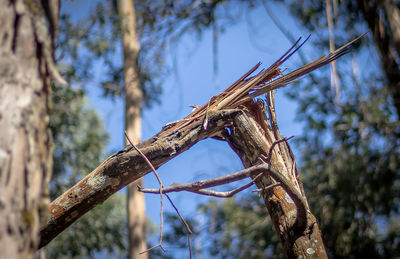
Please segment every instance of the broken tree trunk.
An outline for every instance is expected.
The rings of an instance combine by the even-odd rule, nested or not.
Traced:
[[[315,216],[311,213],[298,173],[294,157],[288,144],[285,138],[281,137],[275,117],[273,91],[267,95],[267,106],[262,102],[250,102],[245,105],[246,111],[242,114],[236,117],[234,124],[241,126],[232,128],[229,133],[225,133],[224,135],[231,147],[241,159],[244,166],[248,168],[267,161],[269,165],[279,172],[289,183],[271,188],[264,188],[278,182],[276,178],[267,173],[261,178],[257,178],[255,182],[258,188],[266,190],[260,192],[282,244],[287,258],[327,258],[326,252]],[[269,118],[266,117],[266,111],[268,111]]]
[[[184,119],[168,124],[154,137],[141,143],[137,146],[151,162],[154,166],[158,167],[183,152],[202,139],[212,137],[226,140],[241,158],[247,168],[262,163],[267,165],[265,175],[255,183],[261,188],[270,184],[274,179],[280,186],[263,191],[262,195],[287,255],[290,258],[301,256],[309,258],[326,256],[319,229],[314,216],[310,212],[301,183],[297,175],[294,158],[287,143],[283,141],[278,129],[275,116],[272,91],[282,87],[304,75],[334,60],[348,52],[353,44],[360,37],[335,51],[323,56],[304,66],[286,75],[281,76],[280,65],[296,52],[295,45],[267,69],[252,77],[248,77],[261,65],[259,63],[219,95],[212,97],[209,102],[194,111]],[[90,174],[50,204],[48,211],[49,216],[46,224],[42,226],[40,247],[44,246],[81,216],[123,187],[150,172],[150,167],[141,155],[132,146],[128,146],[111,156]],[[261,101],[254,102],[254,98],[267,93],[268,120]]]

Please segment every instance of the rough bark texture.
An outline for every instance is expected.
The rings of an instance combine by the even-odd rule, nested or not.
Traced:
[[[56,6],[56,12],[52,12],[54,6],[45,1],[40,2],[16,0],[12,1],[0,0],[0,145],[0,258],[33,258],[39,243],[39,235],[40,219],[44,217],[48,203],[48,184],[52,169],[51,138],[49,130],[49,103],[50,81],[48,73],[49,67],[47,54],[51,53],[53,44],[49,35],[54,35],[54,14],[58,11],[57,1],[52,1]]]
[[[135,145],[141,140],[141,121],[142,99],[142,93],[140,85],[140,73],[138,64],[139,44],[136,32],[136,20],[133,0],[118,0],[118,9],[121,21],[121,27],[122,43],[124,58],[125,120],[125,129],[127,134]],[[143,186],[143,180],[139,179],[128,186],[127,197],[127,211],[128,223],[129,249],[128,253],[130,258],[144,259],[148,258],[148,253],[139,254],[147,249],[146,240],[146,224],[145,201],[144,193],[138,191],[137,185]]]
[[[286,190],[279,186],[267,190],[261,193],[285,252],[287,258],[327,258],[327,257],[321,234],[316,219],[309,209],[304,191],[298,175],[294,158],[289,146],[284,140],[277,144],[273,144],[283,139],[276,123],[275,113],[273,109],[273,96],[269,114],[269,121],[265,116],[265,110],[263,102],[253,103],[248,103],[246,112],[236,117],[234,123],[237,127],[233,127],[230,134],[224,134],[233,150],[237,153],[246,168],[261,163],[260,158],[265,157],[274,168],[278,169],[281,174],[292,183],[292,187],[303,196],[304,203],[307,210],[306,214],[306,218],[302,219],[307,223],[304,227],[297,227],[295,223],[298,215],[298,208],[295,203]],[[276,182],[270,177],[266,175],[255,182],[260,189]]]
[[[137,153],[133,147],[127,146],[107,159],[91,173],[62,195],[52,202],[48,208],[49,215],[47,221],[41,228],[40,234],[41,236],[40,247],[43,247],[70,225],[88,211],[103,202],[113,194],[130,183],[139,179],[151,171],[145,160]],[[232,118],[240,112],[236,110],[226,110],[218,112],[209,111],[209,127],[205,130],[203,127],[203,119],[199,118],[187,127],[181,129],[167,134],[161,134],[169,130],[168,125],[158,134],[152,138],[142,142],[137,146],[153,164],[156,168],[183,152],[202,139],[213,136],[219,133],[225,126],[230,126],[232,122]]]
[[[399,118],[400,118],[400,70],[397,58],[400,54],[398,51],[396,54],[396,49],[400,51],[400,45],[398,45],[400,37],[399,23],[398,19],[399,17],[399,11],[396,5],[392,3],[390,5],[390,0],[381,1],[361,0],[357,0],[358,4],[365,19],[369,27],[373,34],[374,42],[382,61],[382,67],[387,78],[388,88],[391,95]],[[386,9],[383,5],[384,2],[386,5]]]

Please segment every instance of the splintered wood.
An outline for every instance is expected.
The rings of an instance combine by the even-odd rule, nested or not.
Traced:
[[[268,68],[259,72],[254,76],[250,76],[260,67],[261,63],[257,64],[224,91],[217,95],[212,97],[209,102],[196,109],[184,119],[171,123],[162,131],[157,136],[165,136],[172,132],[184,127],[196,120],[204,119],[203,127],[207,128],[207,113],[211,110],[234,109],[258,96],[283,87],[309,73],[335,60],[349,52],[352,46],[366,34],[363,34],[335,51],[329,53],[320,57],[296,70],[283,76],[281,71],[280,66],[289,58],[308,40],[310,36],[301,43],[301,36],[297,41],[290,49]]]
[[[49,215],[47,222],[41,228],[41,240],[40,247],[44,246],[80,217],[123,187],[136,180],[160,166],[188,149],[203,139],[212,137],[225,140],[241,159],[246,169],[226,176],[187,185],[164,187],[160,185],[161,190],[148,190],[162,195],[180,189],[208,195],[216,194],[204,189],[235,179],[252,178],[250,183],[240,188],[241,191],[255,183],[265,203],[288,258],[327,258],[317,222],[309,209],[304,191],[297,173],[294,157],[287,142],[288,138],[283,138],[280,134],[276,118],[273,91],[286,85],[346,54],[363,35],[340,48],[311,62],[292,72],[284,75],[279,67],[300,48],[308,38],[300,44],[301,38],[281,57],[268,68],[252,76],[260,66],[260,62],[241,77],[224,91],[211,98],[209,102],[198,108],[182,120],[167,124],[157,135],[136,145],[140,152],[131,146],[127,146],[107,159],[92,172],[51,203],[48,209]],[[239,190],[234,190],[224,194],[217,193],[221,197],[231,196]],[[264,101],[254,99],[263,94],[267,95]]]

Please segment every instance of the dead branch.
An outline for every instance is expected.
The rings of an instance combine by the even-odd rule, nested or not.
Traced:
[[[130,183],[142,177],[151,171],[150,167],[139,153],[132,146],[128,146],[108,158],[92,172],[51,203],[48,209],[48,218],[46,224],[41,226],[40,235],[41,236],[40,247],[44,246],[80,217],[94,207],[100,204],[113,194]],[[213,135],[227,127],[231,126],[234,118],[239,113],[243,112],[239,110],[225,110],[221,111],[210,111],[208,115],[209,127],[203,130],[201,121],[196,121],[184,128],[163,135],[163,131],[151,138],[136,145],[148,159],[151,160],[154,167],[158,167],[188,149],[199,141]]]
[[[292,174],[290,164],[294,165],[295,161],[290,160],[291,156],[286,148],[287,142],[285,141],[286,145],[278,144],[279,148],[279,152],[273,151],[271,157],[270,166],[276,169],[280,173],[272,174],[264,174],[256,183],[257,187],[262,191],[260,193],[268,210],[276,231],[278,233],[285,252],[288,258],[297,258],[302,255],[305,258],[327,258],[321,235],[315,218],[309,210],[306,199],[301,190],[301,185],[296,181],[300,180]],[[246,104],[248,111],[235,117],[234,125],[240,125],[240,127],[234,127],[230,135],[225,137],[231,147],[241,159],[245,167],[249,168],[260,162],[260,158],[266,158],[273,143],[277,141],[270,126],[266,127],[264,121],[258,121],[264,118],[257,116],[261,110],[265,109],[260,102]],[[304,251],[311,247],[310,251],[315,251],[312,256]],[[272,188],[269,186],[278,182],[280,186]],[[289,159],[285,162],[284,157]]]
[[[286,137],[276,141],[272,144],[269,150],[268,155],[266,159],[266,163],[269,163],[271,159],[273,150],[277,144],[282,143],[280,142],[285,142],[293,138],[295,136],[290,136],[292,137]]]
[[[230,197],[240,191],[249,187],[264,173],[268,174],[278,182],[280,186],[282,186],[296,204],[297,212],[296,226],[300,228],[305,228],[307,223],[307,219],[306,215],[307,211],[307,207],[306,202],[300,193],[294,188],[292,183],[285,178],[283,174],[269,164],[263,161],[263,164],[250,167],[241,171],[227,175],[207,180],[204,180],[192,183],[184,184],[174,184],[162,190],[165,193],[187,191],[205,195],[220,197]],[[254,176],[257,175],[253,180],[253,181],[232,191],[224,193],[212,191],[204,190],[204,188],[214,187],[216,186],[234,182],[249,177]],[[140,188],[139,190],[143,192],[156,194],[161,191],[158,189],[146,189]]]
[[[163,189],[163,193],[177,192],[184,191],[198,190],[217,186],[229,183],[247,178],[257,174],[261,172],[261,169],[257,166],[249,168],[230,174],[206,180],[201,180],[193,183],[183,184],[173,184]],[[139,188],[140,191],[147,193],[159,193],[159,189],[149,189]]]
[[[230,191],[225,192],[221,192],[209,190],[205,190],[205,188],[221,185],[233,182],[249,177],[246,175],[250,174],[250,175],[254,173],[252,168],[244,170],[243,175],[238,176],[235,180],[231,175],[222,176],[223,179],[218,179],[214,178],[214,179],[205,180],[187,184],[174,184],[163,190],[167,192],[177,192],[186,191],[208,196],[211,196],[223,198],[227,198],[231,197],[237,193],[244,190],[248,188],[254,184],[256,179],[258,179],[262,174],[257,175],[252,181],[242,186]],[[149,189],[139,188],[139,191],[146,193],[158,193],[158,189]],[[197,187],[200,185],[207,186],[205,187]],[[237,174],[236,172],[232,174]]]
[[[259,193],[264,191],[264,192],[273,188],[280,185],[280,183],[276,183],[269,185],[265,187],[254,190],[251,192],[255,192]]]

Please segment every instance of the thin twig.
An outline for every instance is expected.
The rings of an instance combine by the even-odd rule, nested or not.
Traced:
[[[273,184],[272,184],[265,187],[254,190],[251,192],[260,192],[268,190],[277,186],[280,186],[280,183],[278,182]]]
[[[302,185],[300,180],[299,175],[297,168],[297,164],[292,150],[290,146],[287,141],[285,142],[290,158],[292,162],[293,160],[291,171],[294,176],[295,176],[296,180],[296,185],[297,183],[299,190],[300,188],[301,193],[304,197],[306,196],[304,190],[304,189]]]
[[[271,164],[266,163],[264,159],[259,158],[263,162],[262,166],[268,171],[269,175],[277,181],[288,194],[291,198],[295,204],[297,209],[297,216],[294,225],[295,226],[301,229],[306,229],[307,225],[307,203],[301,194],[297,189],[293,187],[291,182],[275,168],[271,166]]]
[[[192,258],[192,253],[190,237],[192,233],[192,232],[189,225],[184,219],[177,208],[172,201],[168,194],[164,193],[164,194],[170,202],[172,206],[185,226],[188,232],[187,236],[188,240],[188,245],[190,257],[190,259]]]
[[[187,184],[174,184],[162,190],[165,193],[187,191],[201,194],[210,195],[218,197],[225,197],[225,195],[217,192],[203,189],[237,181],[254,175],[260,173],[251,182],[237,189],[245,187],[247,188],[252,185],[255,180],[265,171],[280,184],[292,199],[296,206],[297,210],[297,215],[295,225],[301,229],[305,229],[307,225],[307,204],[303,197],[296,188],[293,187],[291,182],[276,169],[269,164],[264,159],[260,158],[263,163],[259,165],[256,165],[240,171],[228,175]],[[142,189],[141,187],[140,191],[147,193],[159,193],[159,189]],[[265,189],[269,189],[268,185]],[[230,192],[236,191],[234,190]]]
[[[254,167],[247,168],[238,172],[210,179],[198,181],[196,182],[184,184],[173,184],[163,189],[163,193],[177,192],[184,191],[198,191],[203,189],[217,186],[225,184],[244,179],[245,178],[250,177],[263,170],[263,168],[259,166],[252,166]],[[146,193],[159,193],[159,189],[147,189],[139,188],[139,191]]]
[[[250,187],[255,184],[255,180],[262,176],[263,173],[261,173],[255,177],[252,181],[242,186],[230,191],[224,192],[220,192],[209,190],[200,189],[198,190],[187,190],[190,192],[196,193],[198,194],[216,197],[223,198],[228,198],[233,196],[239,192],[240,192]]]
[[[170,202],[172,206],[175,210],[179,217],[186,227],[188,231],[189,234],[192,234],[192,232],[189,226],[189,225],[184,219],[181,215],[179,211],[172,201],[168,194],[164,193],[164,194]]]
[[[142,254],[148,252],[153,249],[157,247],[160,247],[165,253],[165,250],[162,245],[163,235],[163,195],[162,190],[164,186],[156,170],[152,164],[146,156],[134,145],[125,131],[125,135],[127,139],[130,144],[144,159],[153,171],[158,181],[160,186],[159,190],[161,207],[160,212],[160,237],[159,244],[156,245],[144,251],[138,254]]]
[[[289,136],[291,137],[286,137],[282,139],[275,141],[271,146],[269,150],[268,155],[266,161],[268,163],[270,162],[273,150],[276,145],[282,142],[285,142],[295,137],[293,136]]]

